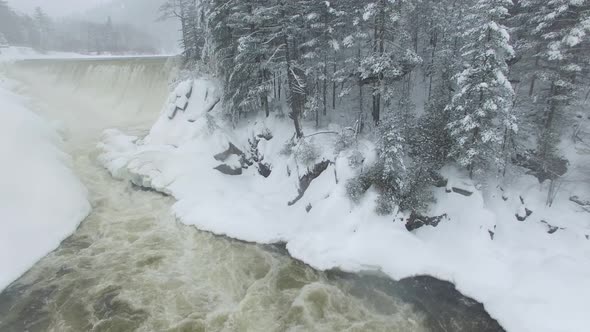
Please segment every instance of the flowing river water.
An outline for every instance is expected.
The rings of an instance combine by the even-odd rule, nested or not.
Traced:
[[[335,271],[319,272],[291,258],[278,246],[259,246],[216,236],[182,224],[169,213],[174,199],[153,192],[141,191],[127,183],[114,180],[97,162],[97,144],[103,129],[114,127],[136,134],[146,133],[167,95],[169,78],[174,76],[176,67],[173,58],[136,58],[132,59],[57,60],[29,61],[7,66],[4,74],[21,83],[14,89],[30,98],[29,107],[50,120],[59,122],[65,139],[65,149],[73,158],[73,169],[87,187],[93,208],[90,215],[71,236],[0,294],[0,331],[369,331],[501,331],[501,327],[487,315],[480,304],[459,294],[451,284],[424,277],[395,282],[380,276],[346,274]]]

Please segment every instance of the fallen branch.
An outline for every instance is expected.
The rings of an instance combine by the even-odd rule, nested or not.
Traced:
[[[331,131],[325,131],[323,132],[319,132],[312,134],[304,136],[304,138],[306,138],[318,135],[325,134],[334,134],[338,135],[340,134],[339,132]]]

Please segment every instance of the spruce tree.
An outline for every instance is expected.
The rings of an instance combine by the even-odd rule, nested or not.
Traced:
[[[483,170],[489,163],[500,163],[502,159],[498,148],[501,144],[506,131],[513,132],[517,129],[515,120],[511,113],[513,90],[508,78],[508,70],[507,61],[515,54],[510,44],[508,30],[500,22],[508,13],[507,7],[511,5],[511,0],[478,0],[471,9],[471,13],[466,18],[469,28],[461,34],[467,40],[462,56],[466,60],[464,70],[456,76],[457,87],[451,103],[448,107],[451,120],[448,126],[453,143],[451,154],[460,165],[468,168],[472,177],[475,171]]]

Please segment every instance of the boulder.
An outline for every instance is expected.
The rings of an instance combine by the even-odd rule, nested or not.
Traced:
[[[457,193],[464,196],[468,197],[472,195],[473,193],[473,192],[468,190],[456,187],[452,187],[452,192]]]
[[[547,229],[547,233],[552,234],[558,231],[559,230],[565,230],[565,228],[563,228],[551,225],[551,224],[544,220],[541,220],[540,222],[546,225],[548,230]]]
[[[271,175],[272,171],[271,165],[267,163],[259,162],[258,165],[258,173],[264,177],[267,178]]]
[[[525,221],[531,214],[532,216],[533,211],[532,211],[527,208],[523,206],[521,206],[521,207],[517,213],[515,215],[518,221]]]
[[[523,153],[515,156],[512,161],[515,165],[525,168],[529,170],[527,173],[537,177],[539,183],[543,183],[546,179],[553,180],[563,175],[567,172],[569,163],[567,159],[557,157],[545,160],[538,157],[538,153],[534,150],[528,150]]]
[[[421,215],[413,210],[411,214],[407,220],[405,226],[408,231],[413,231],[425,226],[437,227],[440,222],[444,220],[448,220],[448,216],[445,214],[438,216],[430,217]]]
[[[242,175],[243,171],[243,170],[241,167],[237,168],[232,167],[226,164],[222,164],[214,168],[216,170],[224,174],[234,176]]]
[[[579,196],[572,196],[568,199],[571,201],[583,207],[590,207],[590,200],[581,199]]]
[[[214,156],[215,159],[222,162],[226,161],[230,156],[235,155],[241,157],[245,155],[244,152],[243,152],[232,143],[230,142],[227,150]]]
[[[308,169],[308,172],[299,179],[299,183],[298,196],[293,200],[287,203],[290,207],[295,204],[304,196],[305,192],[309,187],[313,180],[320,176],[328,167],[332,162],[328,160],[325,160],[315,165],[312,169]]]

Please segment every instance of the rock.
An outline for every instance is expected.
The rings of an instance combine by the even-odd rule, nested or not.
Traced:
[[[159,191],[153,188],[144,186],[136,183],[132,181],[130,181],[131,188],[138,191],[149,192],[151,192],[159,194],[167,197],[171,195],[167,193],[162,191]]]
[[[430,331],[477,332],[501,332],[505,331],[500,324],[487,313],[483,305],[475,300],[461,294],[452,283],[444,281],[428,276],[417,276],[399,280],[400,293],[399,294],[401,298],[413,303],[416,310],[425,312],[425,324],[429,327]]]
[[[216,170],[224,174],[234,176],[242,175],[243,171],[244,170],[240,167],[241,168],[234,168],[230,166],[225,164],[222,164],[214,168]]]
[[[499,187],[500,191],[502,192],[502,196],[501,197],[503,201],[508,201],[509,197],[506,193],[504,189],[501,187]]]
[[[473,193],[473,192],[463,189],[455,187],[452,187],[452,191],[456,193],[460,194],[467,197],[471,196]]]
[[[186,97],[190,98],[192,94],[193,86],[193,82],[192,80],[188,80],[178,84],[174,91],[176,97]]]
[[[178,98],[177,99],[175,103],[176,109],[179,110],[185,111],[188,105],[189,101],[188,97],[182,96]]]
[[[450,183],[450,181],[447,181],[447,182],[445,186],[445,192],[448,193],[452,193],[453,191],[453,189]]]
[[[550,224],[546,221],[545,220],[541,220],[540,222],[546,225],[548,229],[547,233],[549,234],[553,234],[559,230],[565,230],[565,228],[561,228],[561,227],[554,226]]]
[[[241,157],[246,155],[238,148],[232,143],[230,142],[227,150],[214,156],[215,160],[223,162],[226,161],[230,156],[235,155]]]
[[[489,235],[490,235],[491,240],[494,240],[495,234],[495,232],[497,225],[494,225],[493,230],[488,230]]]
[[[542,184],[546,179],[553,180],[567,173],[569,161],[565,159],[556,157],[548,160],[542,161],[537,156],[537,152],[533,150],[528,150],[523,153],[515,156],[512,161],[516,165],[530,170],[526,173],[536,177]]]
[[[265,141],[269,141],[272,140],[274,136],[273,136],[272,132],[268,129],[264,129],[261,133],[256,136],[259,138],[261,138],[267,140]]]
[[[295,204],[304,196],[305,192],[309,187],[313,180],[320,176],[328,167],[332,162],[328,160],[324,160],[316,165],[304,175],[299,179],[299,183],[298,196],[293,200],[287,203],[290,207]]]
[[[214,102],[209,105],[206,111],[206,113],[208,113],[214,110],[217,105],[221,102],[221,99],[216,99]]]
[[[572,196],[568,199],[571,201],[579,205],[584,207],[589,206],[590,206],[590,201],[588,200],[584,200],[580,198],[577,196]]]
[[[432,217],[423,216],[414,211],[413,210],[411,214],[406,222],[405,226],[408,231],[413,231],[427,225],[429,226],[436,227],[443,220],[449,220],[446,214],[438,216]]]
[[[272,171],[271,165],[266,163],[259,162],[258,165],[258,173],[264,177],[267,178],[271,175]]]
[[[310,205],[309,203],[306,207],[306,212],[309,213],[311,211],[312,207],[311,203]]]
[[[460,293],[452,283],[446,281],[442,281],[430,276],[415,276],[396,281],[378,274],[349,274],[335,270],[330,270],[325,272],[328,278],[342,284],[364,298],[381,298],[385,296],[410,304],[414,310],[423,314],[423,323],[428,331],[445,332],[500,332],[504,331],[501,325],[487,313],[483,305],[475,300]]]
[[[448,180],[439,174],[438,173],[434,173],[433,172],[432,177],[434,181],[433,186],[437,188],[444,188],[447,186]]]
[[[187,109],[192,92],[192,88],[193,84],[192,80],[180,83],[176,88],[174,94],[169,101],[168,119],[173,120],[179,111],[184,111]]]
[[[525,207],[521,207],[520,211],[517,213],[515,215],[518,221],[524,221],[534,212]]]

